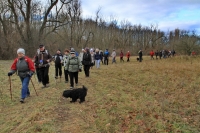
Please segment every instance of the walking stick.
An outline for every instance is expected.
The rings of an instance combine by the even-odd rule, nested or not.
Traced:
[[[37,92],[33,83],[32,79],[30,78],[32,84],[36,94],[38,96]]]
[[[11,79],[9,75],[9,77],[10,89],[11,100],[12,100],[12,96],[11,83]]]

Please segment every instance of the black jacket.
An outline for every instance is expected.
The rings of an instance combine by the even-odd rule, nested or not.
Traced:
[[[87,52],[83,54],[83,58],[82,63],[84,65],[91,65],[92,60],[91,55],[89,52]]]

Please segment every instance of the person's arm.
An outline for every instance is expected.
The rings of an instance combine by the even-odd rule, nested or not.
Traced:
[[[82,64],[79,58],[78,59],[79,69],[80,73],[82,70]]]
[[[11,71],[13,75],[17,70],[17,59],[18,61],[17,57],[13,62],[11,66],[11,68],[10,73]]]
[[[65,70],[68,70],[69,66],[69,58],[71,57],[68,57],[66,61],[66,65],[64,66]]]

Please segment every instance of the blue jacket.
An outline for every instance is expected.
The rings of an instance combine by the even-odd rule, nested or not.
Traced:
[[[102,58],[101,54],[99,53],[101,52],[96,52],[95,55],[95,60],[101,60]]]

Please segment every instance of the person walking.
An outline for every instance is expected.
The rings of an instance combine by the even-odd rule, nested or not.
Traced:
[[[67,59],[69,58],[69,51],[67,48],[64,52],[63,60],[62,63],[63,61],[64,71],[65,79],[65,83],[68,83],[69,79],[68,76],[69,78],[69,74],[68,70],[65,70],[65,67],[67,63]]]
[[[49,64],[51,60],[52,57],[49,53],[45,48],[44,45],[40,44],[42,45],[39,45],[39,49],[40,49],[36,55],[35,62],[35,63],[39,64],[39,69],[42,82],[43,86],[42,88],[44,88],[48,87],[47,84],[49,84],[49,75],[48,77],[49,69],[50,65]]]
[[[97,69],[99,69],[100,66],[100,62],[102,58],[98,48],[97,48],[95,52],[95,56],[94,54],[95,60],[95,64]]]
[[[35,71],[34,64],[30,58],[26,56],[25,55],[25,50],[22,48],[20,48],[17,50],[17,54],[18,56],[14,61],[11,66],[11,69],[9,73],[8,71],[8,76],[12,76],[16,71],[19,73],[17,73],[20,78],[22,84],[21,93],[21,97],[20,102],[23,103],[25,98],[30,96],[30,92],[28,86],[29,86],[29,82],[32,76]]]
[[[115,63],[116,63],[116,53],[114,48],[113,51],[111,55],[112,59],[112,64]]]
[[[151,59],[154,59],[154,56],[153,58],[154,54],[154,51],[152,49],[150,53]]]
[[[128,51],[126,55],[127,59],[127,62],[131,61],[129,60],[130,58],[130,52]]]
[[[85,52],[83,55],[83,57],[82,61],[83,59],[82,63],[84,66],[85,77],[89,77],[89,70],[91,66],[92,60],[91,55],[88,47],[87,49],[86,47]]]
[[[107,48],[104,53],[104,65],[108,65],[110,53],[109,52]]]
[[[75,78],[75,83],[77,87],[78,85],[78,73],[82,71],[82,64],[79,58],[75,55],[75,51],[73,50],[70,51],[70,56],[68,58],[66,62],[65,70],[68,70],[70,78],[70,89],[73,89],[74,87],[74,80]]]
[[[60,77],[61,79],[62,73],[62,65],[63,55],[61,54],[61,50],[59,49],[58,48],[57,52],[53,57],[55,61],[55,79],[58,79],[58,73]]]
[[[159,57],[161,60],[162,56],[162,51],[160,51],[159,53]]]
[[[158,49],[155,53],[156,59],[158,59],[159,53]]]
[[[142,62],[143,59],[142,58],[143,55],[142,50],[139,50],[138,55],[139,53],[139,62]]]
[[[124,55],[121,49],[120,56],[120,62],[122,62],[123,61],[124,63],[123,57]]]
[[[91,58],[91,67],[90,68],[92,69],[95,63],[94,54],[93,49],[90,50]]]
[[[103,60],[104,54],[103,56],[103,51],[101,50],[100,49],[101,59],[102,64],[104,64]]]

